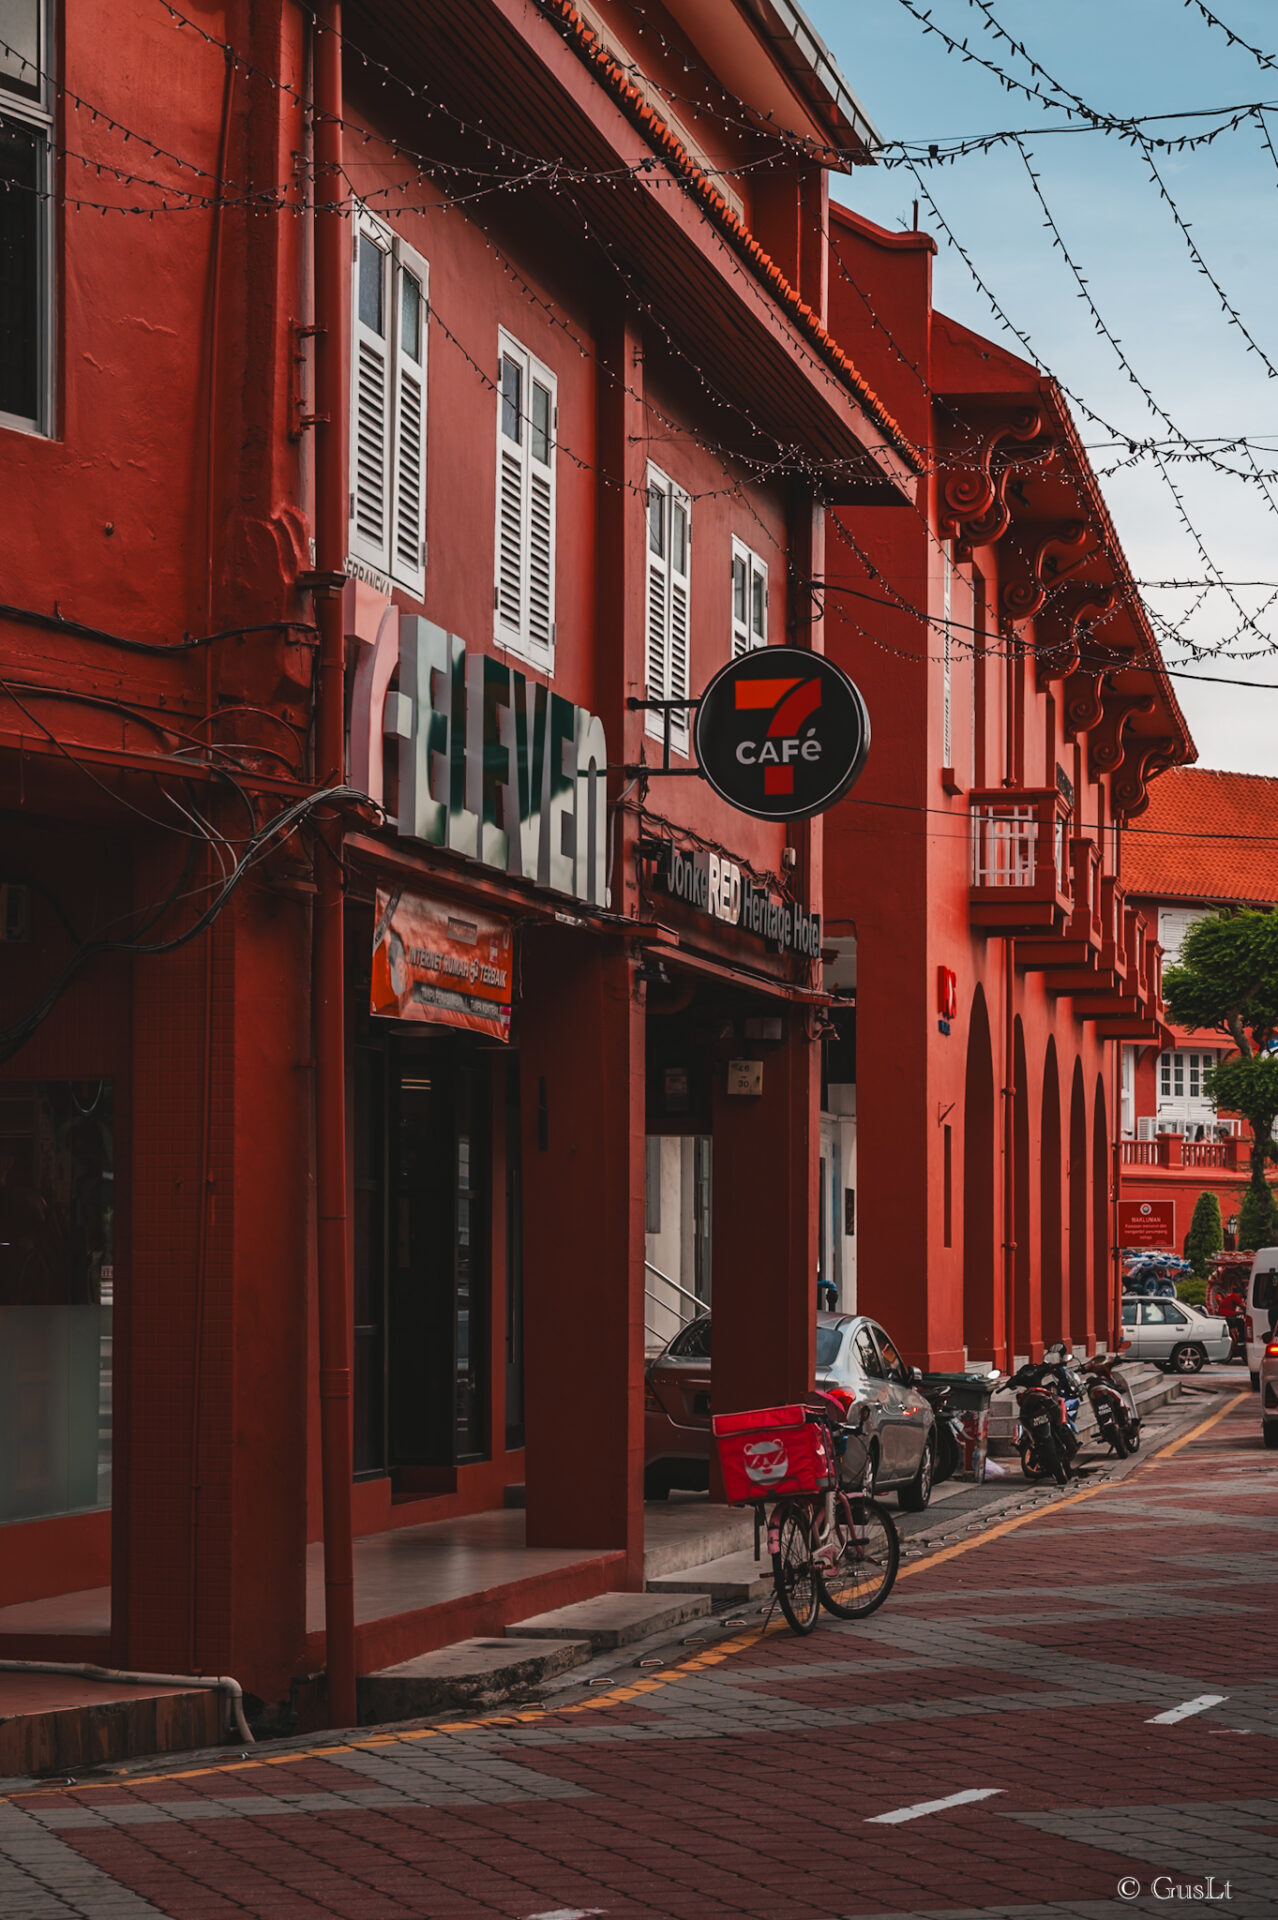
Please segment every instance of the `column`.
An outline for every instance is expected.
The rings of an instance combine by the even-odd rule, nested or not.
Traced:
[[[809,1012],[793,1004],[784,1011],[784,1041],[765,1050],[762,1095],[728,1098],[718,1069],[714,1109],[712,1251],[713,1344],[713,1401],[717,1411],[741,1410],[800,1399],[811,1390],[815,1355],[819,1117],[819,1055]]]
[[[526,1537],[529,1545],[623,1550],[627,1556],[627,1585],[643,1589],[643,1537],[644,1015],[631,959],[622,943],[555,928],[531,930],[523,936],[519,1022],[523,1129],[526,1455]]]

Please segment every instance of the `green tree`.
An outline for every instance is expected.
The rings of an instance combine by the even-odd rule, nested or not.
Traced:
[[[1224,1233],[1219,1201],[1215,1193],[1203,1191],[1196,1202],[1186,1242],[1185,1253],[1193,1274],[1202,1280],[1206,1279],[1216,1254],[1223,1248]]]
[[[1278,910],[1223,910],[1198,920],[1186,934],[1179,964],[1164,975],[1165,998],[1171,1016],[1180,1027],[1216,1029],[1231,1040],[1237,1052],[1206,1077],[1206,1090],[1217,1108],[1241,1113],[1251,1125],[1250,1181],[1239,1215],[1238,1246],[1246,1250],[1278,1242],[1278,1209],[1267,1178],[1267,1163],[1278,1158],[1272,1135],[1278,1115],[1278,1057],[1268,1051],[1278,1037]]]

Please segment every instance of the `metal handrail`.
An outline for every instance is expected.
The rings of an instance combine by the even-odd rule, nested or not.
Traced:
[[[707,1303],[694,1293],[687,1289],[656,1267],[652,1262],[645,1260],[645,1270],[653,1274],[666,1285],[672,1288],[684,1299],[690,1301],[699,1312],[706,1309]],[[657,1298],[650,1289],[645,1288],[646,1295],[650,1298]]]

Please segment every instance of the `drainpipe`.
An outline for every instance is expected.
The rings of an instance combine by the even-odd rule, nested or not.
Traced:
[[[1003,1128],[1003,1223],[1005,1354],[1007,1372],[1013,1371],[1014,1341],[1016,1246],[1015,1197],[1015,1163],[1014,940],[1010,936],[1003,940],[1004,995]],[[1003,787],[1010,789],[1016,787],[1020,760],[1016,730],[1017,711],[1016,676],[1021,671],[1020,656],[1015,638],[1009,631],[1010,644],[1005,654],[1005,726]]]
[[[326,1649],[329,1723],[342,1728],[357,1722],[352,1524],[352,1375],[353,1303],[347,1244],[343,875],[339,844],[327,845],[320,829],[313,914],[313,1039],[315,1074],[319,1360]],[[351,226],[337,208],[343,200],[341,29],[340,0],[319,0],[315,17],[313,103],[317,193],[314,217],[314,315],[316,327],[316,519],[315,604],[319,651],[316,703],[316,770],[319,784],[341,786],[345,773],[344,642],[341,593],[347,535],[347,375],[349,326],[346,272]]]
[[[226,1695],[229,1726],[244,1744],[254,1744],[254,1738],[244,1714],[242,1692],[239,1683],[230,1676],[156,1674],[109,1669],[93,1665],[0,1659],[0,1672],[35,1673],[77,1677],[109,1683],[150,1686],[173,1686],[191,1690],[218,1690]]]
[[[1015,1107],[1016,1103],[1014,1025],[1014,940],[1009,937],[1003,940],[1004,972],[1003,1199],[1003,1228],[1005,1339],[1005,1365],[1009,1373],[1013,1370],[1014,1352],[1016,1245],[1015,1194]]]
[[[1123,1341],[1123,1257],[1119,1252],[1119,1193],[1123,1187],[1123,1041],[1111,1041],[1109,1059],[1109,1125],[1113,1142],[1109,1164],[1109,1246],[1114,1269],[1106,1276],[1109,1283],[1109,1352],[1116,1355]]]

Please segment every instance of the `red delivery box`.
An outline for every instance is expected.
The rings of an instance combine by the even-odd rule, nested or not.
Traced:
[[[812,1419],[803,1404],[718,1415],[711,1418],[727,1497],[730,1503],[752,1502],[792,1494],[809,1494],[823,1491],[833,1480],[833,1466],[827,1429],[821,1421]]]

